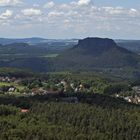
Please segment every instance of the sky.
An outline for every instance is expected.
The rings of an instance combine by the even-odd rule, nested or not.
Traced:
[[[106,37],[116,39],[140,39],[140,0],[0,0],[0,37],[5,38],[20,38],[37,37],[41,37],[51,39],[68,39],[74,38],[97,37]]]

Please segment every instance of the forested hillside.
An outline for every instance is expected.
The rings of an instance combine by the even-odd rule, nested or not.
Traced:
[[[107,107],[106,106],[102,107],[98,105],[80,104],[76,104],[47,102],[45,103],[35,103],[30,109],[27,113],[21,113],[19,108],[14,107],[10,106],[0,105],[0,123],[1,127],[0,132],[1,133],[0,138],[1,140],[11,139],[32,140],[30,139],[45,140],[57,139],[60,140],[73,140],[71,139],[80,140],[133,140],[140,140],[140,114],[139,107],[127,108],[124,107],[116,109]]]

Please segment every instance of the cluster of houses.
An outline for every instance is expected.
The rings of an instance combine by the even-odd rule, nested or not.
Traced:
[[[3,77],[5,76],[0,76],[0,82],[5,82],[9,83],[13,82],[19,84],[17,83],[21,82],[21,79],[18,79],[14,77],[9,77],[7,76]]]
[[[71,88],[71,90],[75,93],[85,90],[85,87],[81,84],[80,84],[76,86],[75,85],[74,83],[69,83],[64,80],[63,80],[58,83],[54,85],[57,87],[55,90],[51,89],[44,89],[44,87],[33,88],[31,89],[30,90],[27,94],[26,92],[24,93],[23,94],[23,95],[28,96],[43,95],[54,94],[58,94],[67,92],[69,89],[67,88]],[[61,84],[63,88],[63,90],[60,90],[59,87]]]
[[[79,92],[84,90],[86,88],[81,84],[80,84],[77,86],[76,87],[74,83],[72,83],[68,84],[65,80],[62,80],[60,83],[56,84],[57,86],[62,84],[64,88],[64,92],[67,92],[67,89],[69,85],[71,89],[75,92]]]
[[[1,87],[0,88],[0,93],[2,94],[7,93],[11,94],[17,90],[17,88],[13,86],[3,86]]]
[[[140,86],[136,86],[132,88],[132,89],[134,93],[134,95],[124,97],[119,95],[119,94],[114,95],[118,98],[122,98],[127,101],[127,102],[136,104],[140,104]]]
[[[24,94],[22,95],[27,96],[41,95],[52,94],[59,94],[61,91],[61,93],[65,93],[66,92],[70,89],[74,92],[76,93],[77,92],[84,91],[85,89],[85,87],[81,84],[77,85],[77,86],[73,83],[69,83],[64,80],[61,80],[61,81],[55,84],[54,84],[56,88],[55,90],[51,89],[44,89],[44,87],[41,87],[33,88],[28,91],[24,90],[26,91],[22,93]],[[17,84],[17,85],[21,83],[22,79],[17,79],[19,78],[5,76],[4,78],[4,76],[0,76],[0,82],[11,83]],[[16,91],[17,90],[16,87],[12,86],[5,86],[3,90],[3,87],[0,88],[0,92],[3,93],[3,92],[6,93],[12,93]],[[60,88],[60,84],[63,88],[63,89],[64,90],[60,91],[59,86]]]
[[[137,96],[137,95],[133,97],[132,96],[124,97],[124,99],[128,102],[138,104],[140,104],[140,96]]]
[[[88,91],[89,89],[84,86],[84,85],[80,83],[80,84],[69,83],[64,80],[62,80],[56,84],[53,84],[57,87],[56,90],[50,89],[46,89],[43,87],[39,87],[30,89],[28,92],[26,91],[21,95],[25,96],[29,97],[27,96],[43,95],[54,94],[58,94],[68,92],[69,88],[70,89],[75,93],[84,91]],[[128,96],[124,96],[117,94],[116,93],[115,97],[124,99],[125,100],[128,102],[138,104],[140,104],[140,86],[136,86],[132,88],[132,89],[134,93],[133,95]],[[18,84],[22,82],[20,81],[23,79],[18,79],[14,77],[10,77],[6,76],[6,77],[1,76],[0,78],[0,82],[14,83]],[[12,93],[16,91],[18,89],[14,86],[5,86],[3,89],[1,86],[0,91],[0,93],[6,92],[8,93]],[[78,101],[79,100],[75,97],[71,97],[73,98],[65,98],[61,100],[64,101],[69,102],[73,102],[77,103]],[[61,86],[63,87],[63,91],[60,91],[59,88]]]
[[[21,79],[18,79],[14,77],[2,76],[0,76],[0,82],[5,83],[9,83],[9,86],[8,84],[3,85],[5,84],[3,84],[0,88],[0,92],[1,94],[6,93],[12,93],[16,91],[17,90],[19,90],[14,86],[12,85],[14,84],[10,84],[10,83],[19,84],[21,81]]]

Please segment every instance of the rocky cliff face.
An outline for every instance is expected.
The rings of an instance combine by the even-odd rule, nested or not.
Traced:
[[[74,53],[78,53],[90,55],[100,55],[104,53],[108,53],[113,50],[115,50],[112,52],[121,53],[126,53],[130,54],[131,52],[125,49],[118,46],[114,41],[114,40],[106,38],[86,38],[82,40],[79,40],[78,44],[77,45],[73,47],[72,52]]]
[[[105,38],[86,38],[82,40],[79,40],[77,47],[88,47],[86,46],[94,48],[101,47],[109,48],[116,47],[117,46],[115,42],[111,39]]]
[[[78,44],[73,48],[76,50],[77,50],[81,49],[87,53],[92,54],[97,54],[101,55],[100,54],[108,51],[112,49],[120,49],[120,47],[118,47],[116,43],[111,39],[105,38],[86,38],[82,40],[79,40]]]

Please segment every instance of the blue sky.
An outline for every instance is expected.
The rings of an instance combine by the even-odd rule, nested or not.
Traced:
[[[94,36],[114,38],[131,39],[140,39],[140,0],[0,0],[0,33],[1,31],[0,37],[14,38],[33,37],[56,38],[83,38],[89,36]]]

